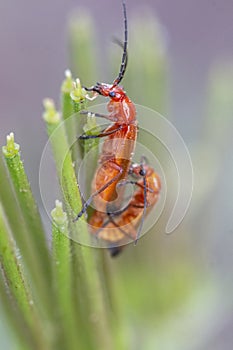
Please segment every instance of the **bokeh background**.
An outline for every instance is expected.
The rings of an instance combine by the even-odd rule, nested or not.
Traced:
[[[191,350],[230,350],[233,345],[233,225],[232,221],[233,201],[232,113],[233,109],[233,2],[229,0],[218,1],[214,0],[144,0],[128,0],[127,5],[130,29],[129,34],[129,68],[125,83],[128,93],[135,102],[151,107],[164,114],[178,129],[189,149],[193,163],[195,180],[193,197],[189,211],[179,228],[170,237],[164,234],[165,216],[155,227],[136,247],[128,247],[119,259],[110,262],[112,270],[115,291],[125,324],[125,332],[132,349]],[[47,139],[42,119],[42,98],[49,96],[59,103],[59,88],[66,68],[71,67],[74,74],[79,76],[86,85],[99,81],[111,81],[119,67],[119,49],[112,46],[112,35],[122,38],[122,10],[120,1],[61,0],[32,2],[28,0],[0,0],[0,93],[1,99],[0,135],[1,145],[5,144],[5,135],[13,130],[22,149],[26,169],[37,200],[41,203],[38,179],[40,157]],[[76,28],[84,28],[82,35],[90,38],[92,62],[86,62],[86,73],[83,66],[81,40],[76,32]],[[11,349],[12,345],[4,319],[0,316],[0,329],[2,348]]]

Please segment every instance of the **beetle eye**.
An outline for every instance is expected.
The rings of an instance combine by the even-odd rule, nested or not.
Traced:
[[[145,169],[141,169],[139,172],[140,176],[145,176],[146,174],[146,173]]]
[[[109,92],[109,96],[113,98],[117,95],[116,94],[114,91],[110,91],[112,92]]]

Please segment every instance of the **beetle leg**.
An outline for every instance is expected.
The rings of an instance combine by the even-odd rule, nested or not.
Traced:
[[[87,210],[87,209],[90,205],[94,197],[98,195],[104,191],[106,189],[113,183],[118,180],[118,179],[121,175],[123,170],[122,169],[122,168],[117,165],[118,164],[113,163],[114,167],[120,172],[116,175],[103,186],[100,188],[90,196],[84,204],[82,209],[78,214],[74,220],[73,218],[73,222],[77,221]]]
[[[99,133],[100,134],[94,135],[90,135],[84,134],[80,135],[78,139],[85,140],[89,139],[93,139],[97,138],[106,137],[113,134],[118,131],[122,129],[122,125],[120,125],[120,126],[116,128],[106,132],[104,130]]]

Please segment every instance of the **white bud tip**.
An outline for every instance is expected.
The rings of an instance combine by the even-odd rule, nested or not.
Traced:
[[[55,201],[55,206],[58,208],[62,208],[62,202],[61,202],[58,200]]]
[[[66,71],[65,69],[65,77],[67,78],[71,78],[72,76],[71,72],[68,68]]]
[[[7,134],[6,140],[7,138],[7,142],[9,142],[13,141],[14,143],[14,134],[12,131],[8,136]]]
[[[47,98],[43,100],[43,104],[45,108],[49,108],[54,107],[54,101],[52,99],[48,98]]]

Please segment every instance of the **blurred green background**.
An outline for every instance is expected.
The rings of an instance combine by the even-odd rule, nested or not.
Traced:
[[[194,191],[190,208],[179,228],[170,236],[165,235],[164,229],[168,214],[168,209],[156,225],[136,246],[127,247],[118,259],[109,260],[114,292],[123,322],[125,335],[129,343],[129,349],[164,350],[230,350],[233,345],[233,300],[232,296],[233,288],[232,268],[233,262],[233,227],[232,222],[233,200],[232,134],[233,86],[233,26],[232,21],[233,5],[232,1],[145,1],[142,6],[140,1],[128,0],[127,4],[129,24],[129,65],[123,85],[134,102],[152,108],[166,116],[180,132],[190,151],[194,169]],[[1,116],[0,138],[3,145],[6,133],[14,130],[21,145],[26,166],[34,193],[40,204],[38,180],[38,165],[46,140],[46,135],[41,118],[41,101],[44,96],[51,96],[57,99],[64,70],[70,66],[74,76],[78,76],[85,85],[90,85],[97,81],[111,82],[118,70],[122,51],[111,43],[112,36],[123,37],[123,27],[121,1],[57,1],[33,3],[25,0],[19,3],[15,1],[1,2],[0,20],[1,64],[0,70]],[[1,315],[0,326],[1,348],[13,349],[14,345]],[[48,220],[41,205],[41,211],[47,224]]]

